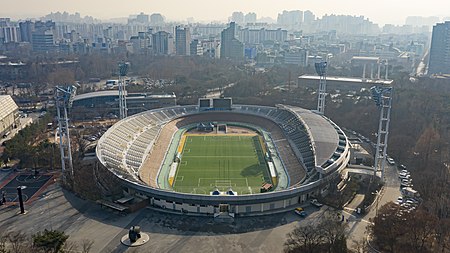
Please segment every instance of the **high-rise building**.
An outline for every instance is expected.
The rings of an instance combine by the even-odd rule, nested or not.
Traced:
[[[450,74],[450,21],[446,21],[445,23],[439,23],[433,26],[432,38],[431,43],[429,63],[428,70],[428,74]]]
[[[177,26],[175,28],[175,44],[176,54],[179,55],[190,55],[190,47],[191,37],[189,28],[184,28]]]
[[[19,42],[20,33],[19,32],[17,27],[11,26],[7,26],[9,27],[4,27],[0,28],[0,42],[7,43],[15,42]]]
[[[284,13],[278,14],[277,23],[286,27],[291,27],[295,26],[297,28],[300,26],[303,21],[303,12],[299,10],[286,11],[286,10],[282,12]]]
[[[152,35],[152,45],[154,53],[158,55],[167,55],[172,54],[173,50],[173,36],[170,34],[164,31],[160,31]]]
[[[141,12],[140,14],[136,16],[136,21],[139,23],[144,24],[148,24],[149,22],[149,17],[148,15]]]
[[[155,13],[151,15],[150,16],[150,23],[153,25],[160,25],[164,24],[164,17],[159,13]]]
[[[34,30],[34,22],[27,20],[29,21],[20,22],[19,25],[21,37],[21,41],[24,42],[30,42],[31,44],[32,38],[32,34]]]
[[[194,39],[190,44],[190,55],[203,55],[203,48],[201,43],[198,39]]]
[[[246,14],[244,18],[245,18],[245,23],[255,23],[257,20],[257,14],[253,12],[250,12]]]
[[[220,54],[220,58],[226,58],[239,61],[244,59],[244,47],[243,43],[236,39],[235,34],[236,36],[236,26],[235,22],[231,22],[228,28],[224,29],[221,33],[221,41]]]
[[[283,42],[287,40],[287,30],[284,30],[280,28],[275,30],[262,28],[260,29],[253,29],[245,28],[238,31],[237,30],[238,36],[240,41],[247,45],[248,44],[260,44],[266,41]]]
[[[42,52],[51,52],[55,50],[56,50],[55,41],[55,36],[54,32],[56,27],[55,22],[49,21],[44,22],[40,21],[36,21],[38,22],[35,22],[35,30],[32,34],[32,47],[33,51]]]
[[[244,14],[241,12],[233,12],[231,18],[231,20],[229,21],[234,22],[239,24],[243,24],[244,22]]]
[[[0,18],[0,27],[5,27],[10,26],[10,22],[11,22],[10,18]]]
[[[311,11],[307,10],[308,11],[304,11],[303,16],[303,21],[305,24],[309,24],[313,22],[315,20],[315,16]]]

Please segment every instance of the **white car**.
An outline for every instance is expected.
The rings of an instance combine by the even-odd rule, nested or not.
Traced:
[[[393,165],[391,166],[395,165],[395,163],[394,159],[390,158],[387,158],[387,163],[388,161],[389,165]]]
[[[318,207],[319,207],[319,208],[323,206],[323,204],[318,202],[318,200],[316,199],[312,199],[310,202],[313,206]]]

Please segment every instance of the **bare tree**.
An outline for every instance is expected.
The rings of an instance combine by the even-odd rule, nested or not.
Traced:
[[[65,252],[69,253],[74,252],[79,252],[78,250],[78,246],[76,242],[70,241],[66,241],[63,246],[61,250],[62,251],[57,251],[60,252]]]
[[[319,231],[316,227],[312,226],[308,226],[302,227],[299,226],[292,231],[292,232],[288,234],[288,239],[285,244],[285,249],[283,250],[287,253],[299,252],[312,253],[319,252],[319,246],[321,245],[323,238]]]
[[[89,253],[94,243],[94,241],[93,240],[85,239],[80,242],[82,251],[82,253]]]
[[[25,234],[21,232],[17,232],[11,231],[13,232],[8,233],[7,237],[11,247],[11,252],[14,253],[21,253],[28,252],[29,247],[27,247],[28,245],[27,238]]]
[[[347,246],[346,244],[347,236],[345,232],[346,224],[341,223],[336,212],[326,212],[321,220],[317,224],[305,226],[299,226],[290,233],[289,232],[287,241],[285,243],[284,252],[319,253],[325,252],[334,253],[343,253],[347,252]]]
[[[7,235],[6,235],[2,232],[4,231],[0,232],[0,253],[8,253],[7,248],[6,250]]]

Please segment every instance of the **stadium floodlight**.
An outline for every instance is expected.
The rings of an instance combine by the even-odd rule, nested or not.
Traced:
[[[327,62],[317,62],[319,63],[315,63],[315,69],[318,75],[321,76],[325,76],[326,74],[327,66]]]
[[[121,62],[118,64],[119,74],[118,88],[119,90],[119,118],[122,119],[127,117],[127,112],[126,93],[124,77],[127,75],[129,68],[129,63],[127,62]]]
[[[69,132],[68,113],[68,109],[72,107],[77,88],[72,85],[64,87],[65,86],[55,86],[55,93],[57,113],[59,131],[59,137],[61,157],[61,163],[63,176],[63,180],[65,181],[66,175],[66,164],[68,168],[70,175],[73,175],[73,167],[71,151],[70,137]]]
[[[119,76],[126,76],[128,72],[129,67],[129,63],[127,62],[123,62],[119,63]]]
[[[72,85],[67,88],[67,95],[66,93],[67,99],[66,97],[67,103],[67,108],[71,108],[76,94],[77,88],[77,87]]]
[[[319,76],[319,82],[318,99],[318,103],[317,110],[320,114],[324,114],[325,107],[326,87],[326,78],[327,62],[322,61],[322,62],[315,63],[315,69],[317,73]]]
[[[378,127],[377,142],[375,156],[375,162],[374,166],[375,170],[375,175],[378,170],[382,171],[381,172],[381,180],[385,181],[384,180],[385,167],[387,156],[387,151],[390,119],[392,100],[392,96],[393,88],[389,86],[374,86],[370,88],[372,94],[372,98],[380,110],[379,129]]]

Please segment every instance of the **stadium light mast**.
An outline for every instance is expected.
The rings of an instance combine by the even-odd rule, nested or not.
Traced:
[[[73,175],[73,167],[71,149],[69,130],[68,115],[68,111],[72,106],[73,102],[76,92],[76,87],[72,85],[66,87],[60,86],[55,87],[56,102],[58,122],[59,132],[59,137],[61,157],[61,163],[63,176],[63,180],[65,181],[66,175],[66,169],[69,170],[70,175]]]
[[[319,82],[318,99],[318,103],[317,110],[320,114],[324,114],[325,108],[326,87],[326,76],[327,64],[326,60],[321,62],[315,63],[315,69],[316,71],[319,76]]]
[[[126,98],[125,79],[124,81],[126,74],[127,76],[129,65],[130,64],[126,62],[122,62],[118,64],[119,72],[119,79],[118,83],[119,95],[119,118],[122,119],[127,117],[127,109]]]
[[[372,97],[380,111],[379,127],[378,130],[377,141],[375,157],[375,165],[374,163],[375,171],[375,175],[379,168],[381,172],[381,180],[384,181],[385,167],[387,155],[387,151],[390,119],[392,100],[393,87],[375,86],[370,88],[372,95]]]

